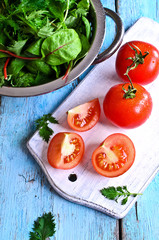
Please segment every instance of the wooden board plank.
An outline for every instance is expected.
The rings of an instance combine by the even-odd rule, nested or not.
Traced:
[[[158,174],[150,185],[144,192],[143,196],[137,201],[137,205],[133,207],[126,217],[122,221],[122,239],[135,239],[133,240],[143,239],[147,240],[152,239],[159,239],[158,235],[159,231],[159,227],[158,206],[158,202],[159,194],[158,190],[159,180]],[[145,0],[138,1],[130,0],[129,2],[125,1],[119,1],[119,7],[118,11],[121,16],[124,23],[125,29],[130,28],[135,21],[142,16],[149,17],[158,22],[159,22],[159,1],[157,0],[152,1],[150,0],[145,1]]]
[[[158,4],[159,4],[158,0],[139,0],[141,1],[135,0],[129,0],[129,2],[126,0],[121,0],[123,1],[117,0],[118,4],[118,12],[122,18],[125,27],[125,31],[126,30],[132,26],[138,19],[144,16],[152,19],[158,22],[159,22],[159,17]]]
[[[110,240],[114,239],[118,240],[118,222],[114,219],[110,218],[99,212],[76,204],[71,203],[60,197],[50,186],[45,176],[26,148],[26,142],[35,130],[34,121],[43,115],[54,111],[65,99],[72,91],[75,87],[77,82],[75,81],[74,85],[70,84],[63,88],[52,93],[36,97],[26,98],[19,98],[1,97],[0,116],[0,239],[4,240],[8,239],[13,240],[28,240],[28,234],[32,227],[34,220],[45,212],[51,211],[55,215],[56,227],[56,235],[51,239],[64,240],[72,240],[76,239],[81,240]],[[114,9],[114,0],[110,0],[106,4],[108,8]],[[112,36],[111,30],[107,35],[109,40]],[[110,30],[111,26],[107,25]]]
[[[158,152],[158,147],[159,135],[157,126],[158,106],[157,92],[158,85],[156,79],[155,83],[149,84],[146,88],[150,91],[153,101],[153,111],[149,120],[143,125],[138,128],[131,130],[126,130],[119,128],[117,128],[109,124],[103,114],[99,122],[93,129],[85,133],[81,133],[85,143],[86,151],[83,162],[77,166],[74,170],[70,170],[66,171],[54,169],[48,164],[47,157],[47,152],[48,144],[44,143],[37,133],[32,137],[28,144],[29,149],[47,176],[50,183],[57,192],[65,198],[93,208],[106,213],[117,218],[121,218],[125,216],[137,199],[132,198],[123,206],[109,200],[102,198],[100,191],[103,187],[123,185],[127,182],[128,189],[132,192],[142,192],[150,182],[157,172],[159,168],[159,164],[156,156]],[[129,136],[134,142],[136,149],[136,159],[131,169],[123,175],[112,179],[108,179],[98,175],[94,171],[90,160],[93,149],[101,143],[106,137],[115,132],[120,132]],[[66,112],[73,107],[97,97],[98,97],[102,107],[103,98],[110,87],[121,82],[115,76],[115,70],[114,65],[116,56],[115,55],[106,62],[108,63],[102,63],[93,70],[57,110],[54,115],[59,122],[59,125],[50,125],[53,127],[55,134],[61,131],[70,131],[66,118]],[[142,40],[142,39],[153,44],[159,49],[158,37],[159,35],[159,24],[147,18],[142,18],[125,34],[124,42],[135,39]],[[78,176],[77,181],[73,183],[68,180],[68,175],[73,172]],[[148,168],[146,167],[151,158],[151,164]],[[145,146],[147,150],[145,153]]]

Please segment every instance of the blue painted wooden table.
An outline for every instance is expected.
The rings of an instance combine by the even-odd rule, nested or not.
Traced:
[[[112,240],[117,239],[132,240],[155,240],[159,239],[159,193],[158,189],[159,181],[159,176],[158,174],[142,195],[124,219],[118,220],[114,219],[102,213],[68,201],[60,197],[51,187],[42,171],[28,151],[26,147],[27,140],[31,137],[35,130],[34,121],[43,115],[54,111],[74,89],[78,85],[79,79],[63,88],[49,94],[27,98],[22,98],[0,97],[0,240],[27,240],[34,221],[45,212],[51,211],[54,215],[56,224],[56,233],[52,239],[63,240]],[[102,1],[104,6],[118,12],[123,21],[125,29],[126,30],[130,27],[142,16],[148,17],[159,22],[159,0],[116,0]],[[108,47],[114,38],[115,26],[112,20],[108,18],[107,23],[106,39],[103,45],[102,49]]]

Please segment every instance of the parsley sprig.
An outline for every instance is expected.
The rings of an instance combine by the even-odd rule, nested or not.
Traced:
[[[142,195],[142,193],[132,193],[128,191],[127,186],[122,186],[122,187],[120,186],[116,187],[110,186],[112,187],[104,188],[101,190],[100,191],[103,196],[111,200],[115,200],[117,202],[120,197],[124,197],[121,202],[121,205],[125,205],[127,203],[128,199],[130,196],[135,197],[138,195]]]
[[[34,225],[32,230],[34,231],[30,232],[29,240],[44,240],[48,239],[54,235],[55,231],[55,223],[54,216],[49,212],[44,214],[35,221],[34,220]]]
[[[36,126],[36,130],[39,130],[39,134],[42,138],[44,141],[48,142],[50,138],[50,136],[55,132],[48,126],[49,122],[52,123],[56,124],[59,122],[50,114],[46,114],[42,116],[42,117],[35,121]]]

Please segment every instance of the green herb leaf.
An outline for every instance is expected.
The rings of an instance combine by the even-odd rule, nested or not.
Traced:
[[[16,41],[14,41],[14,44],[13,44],[7,48],[8,50],[18,55],[20,55],[22,50],[25,45],[27,41],[27,38],[26,40]]]
[[[126,204],[128,200],[128,196],[121,201],[121,205],[125,205]]]
[[[49,212],[44,214],[35,221],[34,220],[34,225],[32,230],[34,231],[30,232],[29,240],[45,240],[49,237],[52,237],[54,235],[55,231],[55,223],[54,216]]]
[[[91,34],[91,28],[90,23],[86,17],[82,16],[82,19],[84,23],[85,27],[86,35],[87,39],[89,39]]]
[[[21,70],[22,70],[25,65],[25,61],[21,59],[16,59],[16,58],[12,60],[8,68],[8,74],[10,74],[16,76],[18,75]]]
[[[44,141],[48,142],[50,138],[50,136],[55,132],[48,126],[49,122],[51,123],[58,124],[58,122],[51,114],[47,114],[45,115],[44,115],[39,119],[35,121],[37,131],[38,130],[39,130],[39,134],[43,139]]]
[[[76,58],[77,56],[80,52],[82,48],[80,39],[78,35],[74,29],[62,29],[55,33],[51,36],[45,39],[43,43],[42,44],[42,55],[45,59],[46,56],[46,63],[50,64],[51,65],[60,65],[64,63],[68,62]]]
[[[111,200],[115,200],[118,195],[118,193],[115,187],[108,187],[110,188],[105,188],[101,190],[102,195]]]
[[[119,186],[115,188],[116,187],[110,186],[112,187],[104,188],[101,190],[100,191],[102,195],[108,199],[113,200],[115,200],[117,203],[118,198],[123,197],[125,198],[123,200],[122,198],[121,205],[125,205],[127,203],[128,199],[129,196],[136,197],[138,195],[143,195],[140,193],[131,193],[128,191],[126,186]]]

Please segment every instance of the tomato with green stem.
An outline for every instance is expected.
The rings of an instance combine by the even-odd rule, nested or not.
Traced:
[[[62,169],[69,169],[73,168],[78,165],[81,161],[82,160],[85,148],[84,142],[82,138],[79,134],[75,133],[67,132],[59,132],[54,136],[50,142],[47,153],[47,158],[50,165],[55,168]]]
[[[124,134],[119,133],[115,133],[113,134],[108,136],[98,148],[93,152],[92,157],[92,163],[94,168],[96,172],[103,176],[111,178],[116,177],[117,177],[123,174],[131,167],[134,162],[135,158],[135,153],[136,153],[134,144],[130,138]]]
[[[119,50],[117,54],[116,61],[116,71],[118,75],[122,80],[127,81],[127,77],[125,73],[128,73],[133,83],[137,83],[143,85],[149,84],[150,83],[156,79],[159,73],[159,52],[157,48],[151,44],[146,42],[140,41],[132,41],[125,43]]]
[[[105,96],[103,103],[103,107],[104,113],[107,119],[108,119],[115,125],[124,128],[134,128],[139,126],[143,124],[149,117],[151,113],[152,109],[152,99],[150,94],[145,88],[140,85],[136,83],[132,84],[127,83],[125,84],[118,84],[110,88],[106,95]]]
[[[95,125],[99,120],[101,111],[100,106],[99,99],[97,98],[90,101],[75,107],[67,112],[67,120],[70,127],[74,130],[81,132],[87,131],[95,126]]]

